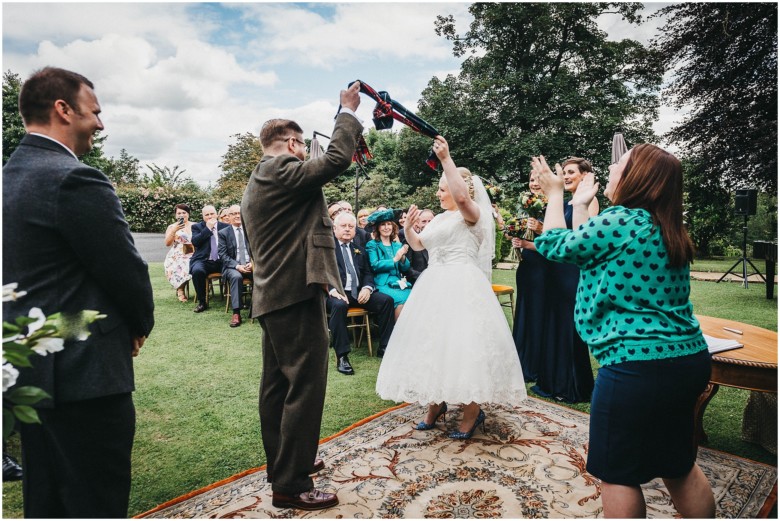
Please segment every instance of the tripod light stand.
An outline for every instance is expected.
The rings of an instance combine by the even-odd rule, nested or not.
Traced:
[[[743,216],[744,218],[743,230],[742,251],[742,255],[740,259],[735,262],[727,272],[723,274],[717,282],[721,282],[727,275],[731,274],[736,267],[741,264],[742,266],[742,271],[743,287],[748,289],[748,279],[749,275],[758,274],[765,283],[767,281],[758,269],[746,255],[748,223],[748,216],[746,212]],[[748,264],[755,270],[754,273],[748,274],[747,269]],[[734,275],[738,275],[738,273],[734,273]]]

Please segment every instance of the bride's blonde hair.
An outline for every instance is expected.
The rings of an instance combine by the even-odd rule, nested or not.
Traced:
[[[457,167],[458,172],[466,183],[468,188],[468,192],[471,199],[474,200],[475,194],[475,190],[472,175],[468,169],[464,167]],[[443,174],[442,177],[446,182],[446,178]]]

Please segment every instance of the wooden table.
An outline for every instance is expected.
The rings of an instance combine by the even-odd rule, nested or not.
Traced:
[[[707,442],[707,436],[703,429],[702,420],[707,405],[721,385],[756,391],[777,393],[778,349],[778,341],[777,332],[739,322],[701,315],[696,315],[704,333],[714,337],[735,339],[745,347],[717,353],[712,356],[712,372],[710,382],[698,401],[696,408],[695,444]],[[723,326],[742,331],[741,335],[724,330]]]

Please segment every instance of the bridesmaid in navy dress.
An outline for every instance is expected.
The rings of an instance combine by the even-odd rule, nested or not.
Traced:
[[[546,321],[545,312],[547,293],[545,282],[551,263],[537,252],[532,242],[513,237],[512,242],[513,247],[522,248],[518,255],[523,257],[516,270],[517,299],[513,327],[513,337],[521,364],[525,381],[536,381],[540,363],[545,344],[544,330]],[[532,172],[529,183],[529,190],[535,194],[543,193],[536,178],[536,174]],[[529,219],[528,226],[538,234],[542,232],[542,222],[535,219]]]
[[[530,390],[539,395],[570,403],[589,402],[594,386],[594,380],[588,348],[575,329],[575,304],[580,271],[575,265],[550,262],[544,284],[546,297],[543,325],[543,349],[537,372],[536,384]],[[574,157],[563,163],[563,174],[565,191],[574,193],[586,173],[593,171],[591,164],[586,160]],[[564,208],[565,219],[568,229],[572,228],[573,207],[567,203]],[[588,209],[590,216],[598,215],[598,201],[594,198]]]

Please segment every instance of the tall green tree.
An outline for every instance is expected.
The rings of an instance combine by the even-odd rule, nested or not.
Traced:
[[[630,143],[653,139],[652,123],[657,117],[661,72],[660,61],[652,50],[633,40],[610,41],[597,24],[597,17],[611,13],[632,24],[640,23],[640,3],[475,3],[469,9],[474,19],[465,35],[457,34],[453,16],[439,16],[435,24],[437,33],[452,41],[454,56],[467,56],[457,77],[450,75],[445,80],[432,79],[422,95],[420,115],[437,127],[450,142],[456,163],[469,167],[474,173],[516,189],[527,184],[530,156],[542,154],[555,161],[574,155],[586,157],[605,172],[610,160],[611,140],[614,132],[620,128]]]
[[[138,184],[142,179],[142,173],[139,159],[131,155],[123,147],[118,158],[111,157],[104,172],[111,181],[117,185],[126,184]]]
[[[222,162],[220,166],[222,173],[217,181],[213,194],[219,200],[228,203],[235,203],[240,201],[251,173],[263,157],[262,147],[257,136],[249,132],[233,134],[235,141],[228,145],[228,150],[222,157]]]
[[[778,165],[777,160],[777,3],[675,3],[660,10],[658,15],[668,17],[654,46],[663,58],[666,68],[674,70],[673,80],[665,93],[677,108],[690,107],[690,114],[667,135],[668,139],[681,145],[683,150],[692,157],[706,158],[705,172],[733,188],[755,186],[773,193],[777,190]]]
[[[177,189],[194,185],[197,186],[189,176],[185,176],[186,170],[179,167],[179,165],[174,165],[172,168],[167,166],[160,166],[153,163],[145,165],[152,175],[144,174],[143,183],[147,188],[168,187],[173,189]]]
[[[5,164],[11,154],[16,148],[24,135],[25,131],[22,119],[18,109],[18,98],[23,83],[20,77],[8,69],[3,75],[2,95],[3,113],[2,121],[3,147],[3,164]]]
[[[731,196],[728,189],[724,188],[719,178],[710,176],[707,171],[707,165],[706,161],[686,159],[682,162],[684,170],[685,221],[690,235],[696,249],[696,256],[703,259],[714,253],[712,245],[720,239],[724,239],[730,236],[734,223],[731,212],[723,210],[731,206]]]

